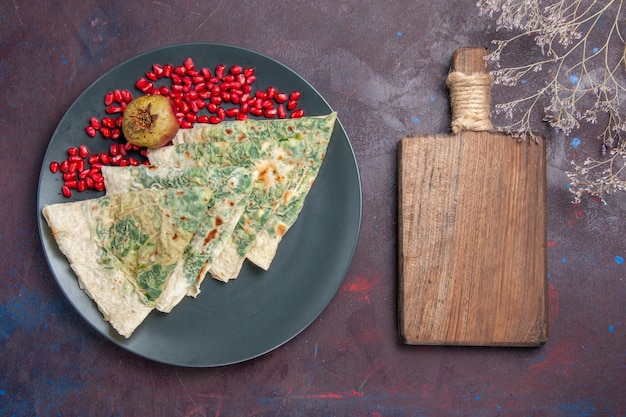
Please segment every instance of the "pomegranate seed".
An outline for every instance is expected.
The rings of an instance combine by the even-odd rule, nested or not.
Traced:
[[[109,151],[109,155],[112,157],[114,157],[118,155],[119,153],[119,145],[116,143],[114,143],[110,145]]]
[[[75,147],[70,147],[69,149],[68,147],[67,153],[70,157],[78,155],[79,149]]]
[[[96,135],[96,130],[95,128],[91,126],[87,126],[85,129],[86,133],[91,137],[95,137]]]
[[[153,64],[152,68],[154,73],[159,77],[159,78],[163,76],[164,72],[164,68],[162,65],[158,64]]]
[[[86,182],[83,178],[83,180],[78,181],[77,186],[77,191],[79,192],[83,192],[86,190],[87,186]]]
[[[200,115],[202,116],[198,116],[196,120],[197,123],[209,123],[209,116],[207,115]]]
[[[238,116],[239,112],[239,108],[230,108],[226,110],[226,116],[230,118],[233,118]]]
[[[115,128],[117,125],[117,123],[115,119],[110,117],[104,117],[101,122],[103,126],[110,128]]]
[[[256,107],[251,107],[249,111],[251,113],[256,116],[262,116],[263,114],[263,110]]]
[[[252,75],[247,77],[246,78],[246,84],[249,85],[253,84],[256,80],[256,76]]]
[[[74,173],[68,171],[68,172],[63,173],[62,178],[64,182],[70,181],[76,177]]]
[[[290,94],[290,98],[288,98],[292,101],[298,101],[301,95],[299,91],[294,91]]]
[[[174,74],[176,74],[180,76],[182,76],[186,74],[186,69],[183,65],[174,67],[173,72],[174,70]]]
[[[65,185],[63,186],[62,187],[62,193],[64,197],[68,198],[72,196],[72,193],[70,189]]]
[[[69,162],[66,160],[65,160],[61,162],[59,167],[59,171],[63,173],[68,172],[69,168]]]
[[[58,162],[54,161],[52,163],[51,161],[49,168],[51,172],[55,174],[59,172],[59,168],[60,164]]]
[[[220,79],[224,77],[224,73],[226,68],[223,64],[219,64],[216,68],[215,72],[215,76]]]
[[[277,109],[273,108],[266,108],[264,112],[264,116],[268,118],[275,118],[277,115]]]
[[[209,81],[212,77],[212,75],[209,69],[207,68],[202,68],[201,70],[201,74],[205,80]]]
[[[93,154],[89,156],[88,161],[90,165],[92,165],[96,163],[100,162],[100,155],[98,154]]]
[[[111,129],[106,127],[101,127],[100,131],[103,137],[109,139],[107,138],[111,138]]]
[[[288,101],[288,95],[285,93],[277,92],[274,98],[278,103],[284,103]]]
[[[146,78],[152,81],[157,81],[159,77],[158,77],[156,73],[149,71],[145,73]]]
[[[100,128],[100,121],[95,117],[91,117],[90,120],[90,126],[97,130],[98,129]]]
[[[129,160],[128,161],[131,166],[137,166],[139,165],[139,161],[136,159],[131,157],[127,159]]]
[[[110,138],[113,140],[118,140],[121,135],[121,130],[118,128],[114,128],[116,129],[112,129]]]
[[[78,177],[79,179],[83,180],[89,176],[91,171],[91,169],[84,169],[79,172]]]
[[[112,114],[124,112],[121,106],[116,105],[112,105],[108,107],[105,110],[107,114]]]
[[[78,148],[78,153],[80,157],[85,158],[90,154],[89,150],[86,145],[80,145],[79,150]]]
[[[188,129],[192,127],[193,125],[193,123],[186,120],[182,120],[179,124],[180,127],[184,129]]]
[[[123,99],[124,102],[129,103],[132,101],[132,93],[128,90],[125,89],[121,91]]]
[[[69,189],[76,189],[77,187],[77,181],[74,179],[66,181],[65,180],[64,186],[68,188]]]
[[[210,116],[209,119],[209,123],[213,124],[217,124],[221,122],[221,119],[217,116]]]
[[[168,78],[171,77],[171,76],[173,72],[173,66],[169,64],[165,64],[163,67],[163,76]]]
[[[269,99],[273,99],[276,93],[276,88],[272,86],[271,86],[267,88],[266,93],[266,97]]]
[[[303,109],[296,109],[298,110],[294,110],[291,115],[291,118],[300,118],[304,116],[304,112]]]
[[[217,110],[217,117],[222,120],[224,120],[226,117],[226,112],[224,108],[222,107],[218,107]]]
[[[282,105],[279,105],[277,109],[277,113],[278,117],[282,119],[286,118],[287,114],[286,113],[285,107],[281,104]]]
[[[93,189],[95,183],[91,177],[86,177],[85,180],[87,188],[88,189]]]
[[[287,105],[287,109],[290,110],[292,110],[296,108],[298,103],[294,100],[290,100]]]
[[[253,76],[255,71],[253,68],[246,68],[243,73],[246,78]]]
[[[116,88],[113,92],[114,96],[114,101],[118,103],[122,103],[123,101],[121,90],[117,89]]]
[[[112,92],[110,92],[105,95],[104,102],[105,106],[109,106],[109,105],[113,104],[114,100],[114,93]]]
[[[101,153],[100,156],[100,160],[103,165],[109,165],[111,162],[111,157],[110,155],[105,153]]]
[[[95,182],[94,185],[94,189],[96,189],[98,191],[104,191],[105,189],[105,187],[104,182]]]
[[[192,58],[189,57],[185,59],[183,64],[185,69],[188,70],[193,70],[195,66],[193,61]]]

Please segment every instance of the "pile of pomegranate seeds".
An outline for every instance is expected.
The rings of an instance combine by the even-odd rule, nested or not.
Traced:
[[[298,118],[304,116],[304,110],[297,107],[300,95],[299,91],[283,92],[272,86],[264,90],[254,91],[252,86],[256,80],[255,70],[237,65],[228,68],[222,64],[217,65],[213,73],[207,68],[197,69],[192,59],[187,57],[182,65],[174,66],[170,64],[154,64],[145,76],[136,81],[135,86],[140,93],[146,95],[163,95],[169,97],[175,107],[178,123],[181,128],[190,128],[197,123],[206,123],[217,124],[224,120],[245,120],[251,115],[268,119],[279,118]],[[85,129],[87,135],[94,138],[99,134],[104,139],[113,140],[107,152],[91,153],[86,145],[68,148],[68,158],[61,162],[52,162],[49,167],[52,174],[61,173],[64,182],[61,191],[62,195],[69,198],[74,191],[81,192],[88,190],[105,191],[105,185],[101,170],[102,165],[126,166],[131,165],[147,164],[145,148],[140,148],[125,141],[121,130],[123,112],[134,96],[129,90],[117,89],[106,94],[103,100],[106,116],[100,118],[92,117]]]

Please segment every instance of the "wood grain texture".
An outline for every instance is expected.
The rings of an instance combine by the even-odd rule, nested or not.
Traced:
[[[546,169],[545,142],[540,138],[538,143],[520,142],[508,135],[490,132],[466,132],[456,134],[407,137],[399,142],[399,331],[403,342],[410,344],[428,344],[490,346],[537,346],[547,341]],[[470,71],[484,71],[483,51],[474,49],[455,54],[453,67]]]

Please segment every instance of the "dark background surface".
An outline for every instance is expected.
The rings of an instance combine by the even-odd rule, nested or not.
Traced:
[[[573,206],[565,173],[574,159],[580,163],[585,155],[597,155],[600,148],[592,130],[579,133],[580,142],[537,125],[548,141],[548,227],[549,343],[537,349],[402,346],[396,330],[397,234],[397,143],[404,135],[449,132],[449,102],[443,83],[454,49],[463,46],[488,46],[495,36],[493,20],[478,14],[474,0],[369,2],[347,1],[290,2],[156,1],[75,1],[23,2],[12,0],[0,5],[1,165],[0,238],[3,252],[0,261],[0,415],[13,416],[498,416],[626,416],[626,330],[625,315],[626,199],[622,194],[609,198],[606,206],[588,198]],[[255,360],[220,368],[183,368],[159,364],[124,351],[95,332],[67,302],[52,276],[44,256],[37,227],[36,193],[41,163],[51,135],[67,109],[85,88],[114,66],[144,51],[171,44],[200,41],[226,43],[249,48],[278,60],[308,79],[336,111],[354,147],[363,185],[363,222],[355,257],[341,288],[325,311],[307,329],[285,345]],[[506,98],[507,90],[496,90],[494,100]]]

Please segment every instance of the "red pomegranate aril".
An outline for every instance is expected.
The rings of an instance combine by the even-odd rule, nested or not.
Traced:
[[[100,127],[100,121],[95,117],[91,117],[90,120],[90,126],[94,128],[95,129],[99,129]]]
[[[145,73],[146,78],[153,81],[157,81],[158,79],[158,75],[157,77],[156,73],[150,71]]]
[[[163,67],[163,76],[170,78],[173,72],[173,66],[170,64],[165,64]]]
[[[187,129],[193,127],[193,123],[188,121],[189,120],[183,119],[179,124],[180,128]]]
[[[209,119],[209,123],[213,124],[217,124],[221,122],[221,119],[217,116],[210,116]]]
[[[263,114],[263,110],[259,108],[255,107],[251,107],[249,111],[251,113],[256,116],[262,116]]]
[[[200,109],[196,101],[194,100],[189,103],[190,110],[194,115],[194,119],[195,117],[195,113],[198,113]]]
[[[101,122],[103,126],[110,128],[115,128],[117,125],[116,119],[109,117],[104,117]]]
[[[299,91],[293,91],[290,95],[289,99],[292,101],[298,101],[301,95]]]
[[[79,192],[83,192],[87,189],[86,182],[83,178],[82,180],[79,180],[77,184],[77,191]]]
[[[276,93],[276,88],[272,86],[271,86],[267,88],[266,93],[266,97],[269,99],[273,99]]]
[[[199,123],[209,123],[209,116],[207,115],[201,115],[197,117],[196,122]]]
[[[119,145],[116,143],[114,143],[110,145],[109,151],[109,155],[112,157],[114,157],[118,155],[119,153]]]
[[[111,138],[111,129],[106,127],[101,127],[100,132],[101,133],[103,137],[108,139]]]
[[[228,91],[223,91],[221,95],[221,97],[223,102],[230,102],[231,98],[231,93]]]
[[[263,100],[262,105],[263,108],[266,109],[272,108],[274,104],[271,100],[267,99],[265,100]]]
[[[241,86],[241,91],[244,93],[251,93],[252,91],[252,87],[248,84],[246,84]]]
[[[187,57],[184,61],[183,65],[186,70],[193,70],[195,67],[193,60],[189,57]]]
[[[244,69],[243,73],[245,77],[249,77],[253,75],[255,71],[254,68],[249,67],[245,69]]]
[[[100,155],[98,154],[93,154],[89,156],[88,160],[87,160],[90,165],[101,162],[100,161]]]
[[[185,115],[185,119],[188,121],[193,123],[196,122],[196,115],[192,113],[188,113]]]
[[[127,159],[129,160],[128,161],[131,166],[137,166],[139,165],[139,161],[136,159],[132,157],[131,157]]]
[[[241,100],[241,95],[235,92],[231,92],[230,95],[230,101],[234,104],[240,104]]]
[[[233,107],[235,108],[230,108],[226,109],[226,116],[230,118],[236,118],[239,113],[239,108]]]
[[[103,152],[103,153],[100,154],[100,162],[104,165],[109,165],[111,162],[111,156],[108,154]]]
[[[70,164],[79,162],[83,160],[78,154],[78,149],[76,148],[71,148],[68,150],[68,154],[70,154],[71,155],[68,157],[68,161],[70,162]],[[72,153],[71,154],[70,153],[70,149]]]
[[[276,102],[280,103],[284,103],[288,101],[288,96],[286,93],[278,92],[275,96],[274,98]]]
[[[77,188],[77,181],[74,179],[72,179],[64,182],[64,186],[70,189],[74,189]]]
[[[124,89],[124,90],[121,91],[122,94],[123,102],[130,103],[130,101],[133,99],[132,94],[129,90]]]
[[[75,147],[70,147],[69,149],[68,147],[67,153],[70,157],[78,155],[79,149]]]
[[[158,64],[153,64],[152,69],[155,74],[159,78],[163,76],[164,72],[164,68],[162,65]]]
[[[290,100],[287,105],[287,109],[290,110],[292,110],[296,108],[298,104],[297,101],[293,100]]]
[[[59,168],[60,164],[58,162],[54,161],[52,161],[49,166],[50,171],[55,174],[59,172]]]
[[[82,169],[78,174],[78,178],[82,180],[86,178],[90,175],[91,169]]]
[[[181,66],[175,66],[173,70],[174,74],[181,76],[185,75],[186,73],[186,69],[184,66],[180,65]]]
[[[124,101],[122,95],[121,90],[117,89],[116,88],[113,92],[114,96],[114,101],[118,103],[122,103]]]
[[[119,165],[120,167],[124,167],[129,165],[129,163],[127,159],[121,159]]]
[[[240,108],[240,114],[247,114],[249,110],[249,104],[246,102],[242,102]]]
[[[59,171],[63,173],[68,172],[69,168],[69,162],[66,160],[65,160],[61,162],[59,167]]]
[[[294,110],[291,115],[291,118],[300,118],[304,116],[304,112],[303,109],[296,109],[298,110]]]
[[[111,134],[110,138],[113,140],[116,140],[120,138],[122,131],[121,133],[121,129],[117,128],[111,130]]]
[[[69,198],[72,196],[72,192],[71,192],[70,188],[65,185],[63,186],[62,187],[62,193],[64,197]]]
[[[127,148],[126,150],[125,146],[119,146],[118,149],[119,155],[121,155],[123,157],[127,155]]]
[[[275,118],[277,115],[277,109],[273,108],[266,108],[264,111],[264,116],[268,118]]]
[[[90,153],[89,150],[86,145],[82,144],[84,145],[80,145],[78,149],[78,155],[82,158],[86,158],[89,154]]]
[[[236,118],[239,122],[240,121],[248,119],[248,115],[245,113],[240,112],[237,116]]]
[[[209,80],[212,78],[212,75],[209,69],[207,68],[202,68],[200,73],[204,79],[208,81]]]
[[[241,66],[237,65],[233,65],[230,69],[230,73],[236,76],[242,73],[243,72],[243,68]]]
[[[246,78],[246,84],[249,85],[253,84],[256,80],[256,76],[252,75],[247,77]]]
[[[114,93],[112,92],[110,92],[105,95],[104,102],[105,106],[109,106],[109,105],[113,104],[114,100]]]
[[[215,76],[219,78],[223,78],[226,69],[225,65],[221,64],[219,64],[216,68],[215,72]]]
[[[85,129],[86,132],[88,136],[93,137],[95,137],[97,132],[95,128],[92,126],[87,126]]]
[[[262,99],[266,99],[267,97],[267,93],[264,91],[256,91],[255,96],[257,98]]]
[[[287,117],[287,114],[284,106],[282,104],[278,106],[277,110],[277,114],[279,118],[283,119]]]
[[[218,117],[222,120],[224,120],[226,117],[226,112],[224,108],[222,107],[218,107],[217,110],[217,117]]]
[[[76,176],[75,173],[69,172],[70,171],[63,173],[62,178],[64,182],[71,181],[69,180],[75,179]]]
[[[85,182],[86,182],[87,189],[93,189],[95,183],[92,178],[88,176],[88,177],[85,178]]]
[[[100,172],[102,168],[102,163],[95,163],[91,165],[90,170],[93,172]]]
[[[105,186],[103,182],[95,182],[94,185],[94,189],[96,189],[98,191],[103,191],[105,190]]]
[[[122,113],[123,111],[122,107],[118,105],[111,105],[106,108],[105,112],[108,114]]]

